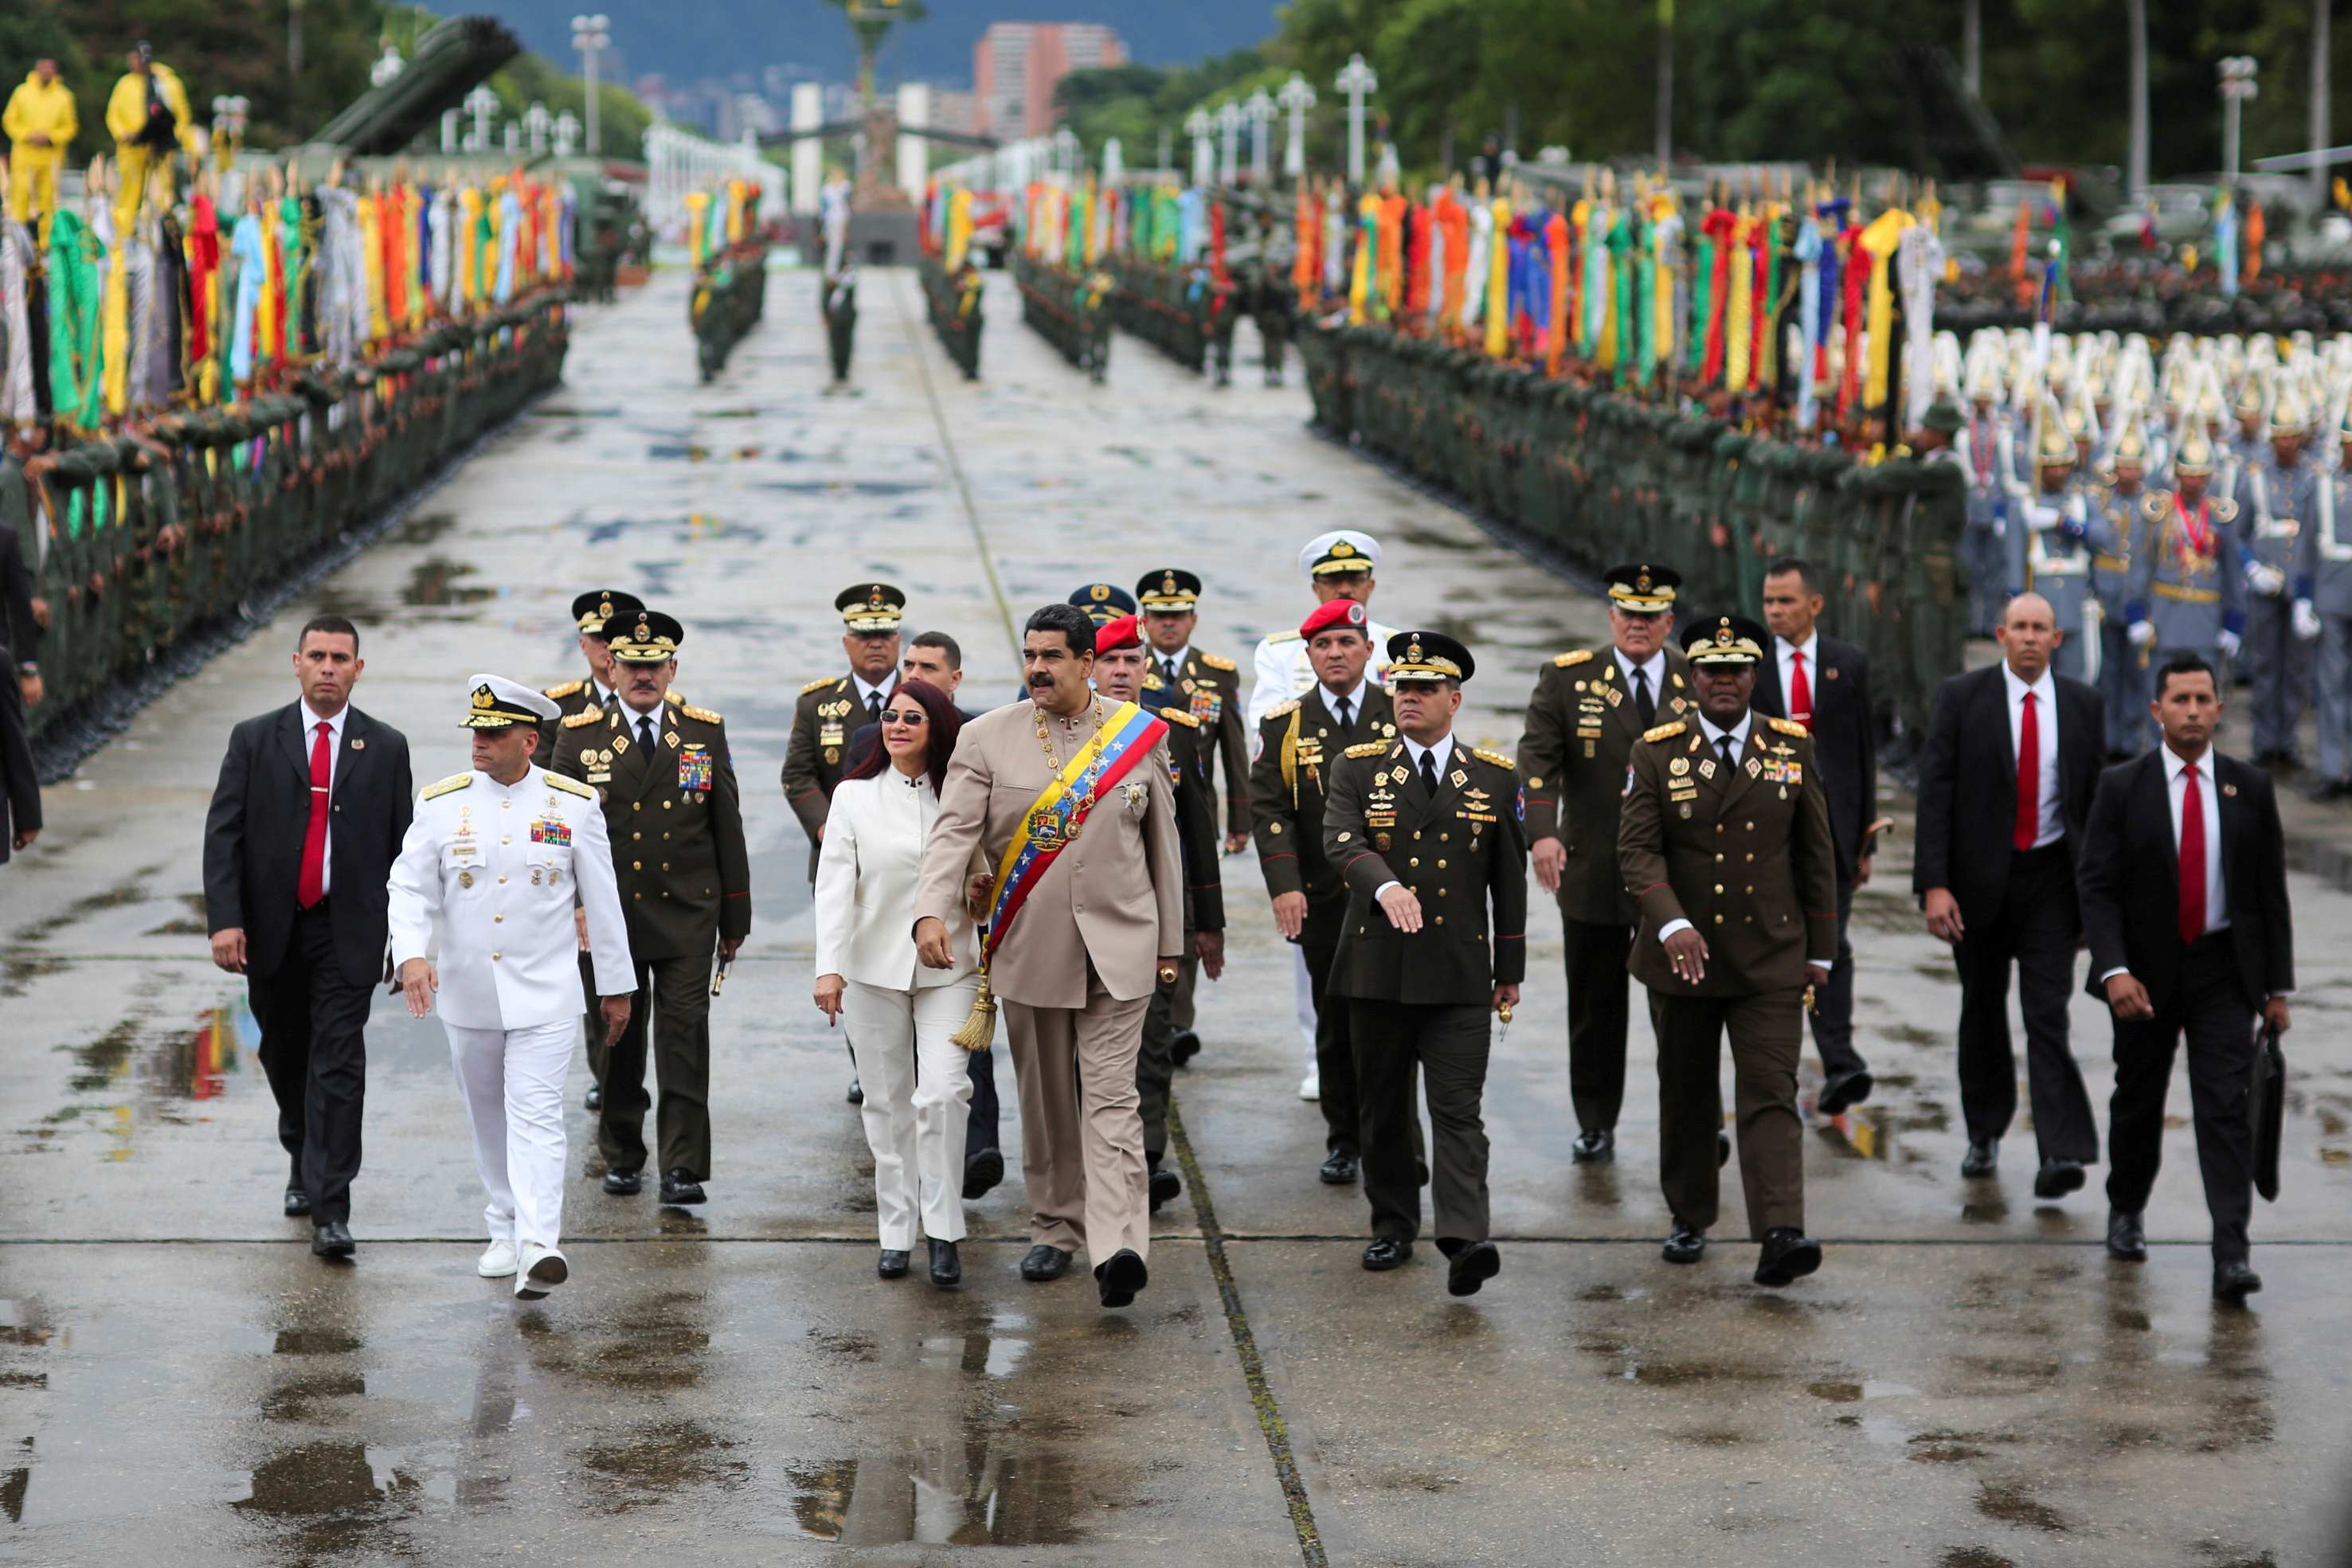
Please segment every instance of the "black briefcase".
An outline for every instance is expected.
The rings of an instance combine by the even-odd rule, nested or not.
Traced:
[[[2278,1031],[2264,1024],[2256,1039],[2250,1084],[2249,1117],[2253,1137],[2253,1179],[2256,1189],[2266,1201],[2275,1201],[2279,1194],[2285,1070]]]

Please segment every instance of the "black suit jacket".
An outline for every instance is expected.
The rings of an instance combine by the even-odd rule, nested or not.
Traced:
[[[299,908],[297,899],[310,800],[307,710],[299,703],[240,723],[233,731],[205,824],[205,880],[209,930],[242,928],[247,936],[248,977],[268,977],[285,959]],[[388,875],[411,820],[415,794],[405,737],[354,708],[349,710],[334,772],[330,813],[330,910],[338,963],[349,982],[367,986],[382,977],[386,949]]]
[[[1841,885],[1852,882],[1868,828],[1876,816],[1876,756],[1866,653],[1858,646],[1821,634],[1807,675],[1811,695],[1814,760],[1826,793]],[[1768,716],[1790,717],[1780,682],[1777,638],[1759,666],[1751,707]]]
[[[13,670],[0,663],[0,863],[5,863],[11,856],[14,838],[17,833],[37,831],[44,825],[35,760],[29,747],[19,688]]]
[[[2179,864],[2162,748],[2103,770],[2077,861],[2083,922],[2093,958],[2087,989],[2103,1001],[2107,994],[2100,977],[2120,967],[2140,980],[2156,1007],[2163,1008],[2179,978],[2185,949],[2178,931]],[[2231,939],[2249,1011],[2258,1010],[2267,997],[2294,989],[2291,917],[2284,870],[2283,835],[2273,779],[2265,771],[2232,758],[2209,752],[2212,773],[2205,787],[2220,789],[2221,865]]]
[[[1946,678],[1938,686],[1919,764],[1913,885],[1916,894],[1936,887],[1948,888],[1958,902],[1964,921],[1992,920],[2005,887],[2011,860],[2017,808],[2016,761],[2007,712],[2002,664]],[[2060,799],[2068,843],[2077,853],[2105,754],[2104,704],[2095,689],[2060,674],[2054,678],[2058,711]]]

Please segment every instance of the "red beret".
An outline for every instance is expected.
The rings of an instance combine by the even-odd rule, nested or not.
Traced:
[[[1300,625],[1301,637],[1310,640],[1320,631],[1335,627],[1350,628],[1365,632],[1367,622],[1364,608],[1352,599],[1336,598],[1322,604]]]
[[[1094,651],[1098,654],[1132,645],[1140,646],[1137,615],[1130,613],[1118,616],[1097,628]]]

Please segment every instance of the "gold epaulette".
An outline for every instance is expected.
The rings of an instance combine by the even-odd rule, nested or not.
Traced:
[[[1780,717],[1768,717],[1766,721],[1769,727],[1781,734],[1810,738],[1811,733],[1803,725],[1795,721]]]
[[[1300,640],[1300,633],[1295,630],[1269,633],[1265,640],[1269,644],[1280,643],[1285,642]]]
[[[835,685],[842,677],[825,677],[811,682],[801,688],[800,695],[804,695],[827,686]]]
[[[1209,667],[1227,672],[1236,671],[1237,666],[1234,661],[1220,656],[1203,653],[1199,655],[1202,663]]]
[[[2170,492],[2154,491],[2143,497],[2142,508],[2145,517],[2151,522],[2161,522],[2169,508],[2172,498]]]
[[[2228,523],[2233,521],[2238,512],[2237,503],[2231,497],[2212,497],[2210,504],[2214,521]]]
[[[590,800],[597,799],[596,791],[589,786],[562,775],[551,772],[546,775],[547,783],[551,788]]]
[[[464,774],[449,777],[425,787],[422,792],[422,798],[427,800],[467,787],[474,781],[475,775],[470,771]]]
[[[1513,757],[1485,747],[1472,747],[1474,756],[1490,764],[1510,771],[1516,771],[1516,762]]]
[[[1163,678],[1157,674],[1147,671],[1143,677],[1142,685],[1146,690],[1164,690],[1167,684]]]
[[[1299,700],[1294,699],[1277,705],[1268,710],[1262,716],[1261,722],[1286,717],[1300,709],[1301,704]]]
[[[672,705],[683,706],[685,702],[682,695],[674,689],[665,691],[666,701]]]
[[[1180,723],[1193,728],[1199,728],[1200,720],[1188,711],[1171,707],[1163,707],[1159,710],[1160,716],[1172,723]]]
[[[1366,758],[1381,755],[1389,749],[1392,742],[1385,739],[1355,744],[1345,748],[1344,756],[1350,758]]]
[[[1581,663],[1589,661],[1596,656],[1591,649],[1581,649],[1564,653],[1556,656],[1552,662],[1556,667],[1567,668]]]
[[[543,695],[551,700],[560,701],[580,693],[587,684],[584,680],[576,680],[545,689]]]
[[[562,725],[564,729],[581,727],[593,723],[604,716],[602,711],[596,708],[589,708],[562,718]]]
[[[691,706],[685,706],[680,709],[684,716],[705,723],[718,724],[722,722],[721,715],[715,711]]]
[[[1643,732],[1640,738],[1645,742],[1654,742],[1664,740],[1684,733],[1686,727],[1686,721],[1675,721],[1654,727]]]

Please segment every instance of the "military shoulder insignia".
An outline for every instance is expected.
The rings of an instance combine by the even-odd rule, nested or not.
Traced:
[[[1516,759],[1510,756],[1485,747],[1473,747],[1473,755],[1480,759],[1507,770],[1516,771]]]
[[[1294,699],[1277,705],[1266,711],[1260,721],[1286,717],[1299,709],[1302,704],[1297,700]]]
[[[1686,726],[1685,721],[1676,721],[1657,726],[1644,732],[1640,738],[1645,742],[1655,742],[1670,738],[1685,732]]]
[[[682,695],[674,689],[665,692],[665,700],[671,705],[684,706],[685,701]]]
[[[2168,508],[2169,497],[2168,493],[2153,492],[2145,497],[2142,503],[2142,512],[2150,522],[2160,522],[2165,517]]]
[[[1172,723],[1180,723],[1189,727],[1198,728],[1201,721],[1186,710],[1171,707],[1163,707],[1159,710],[1160,716]]]
[[[1557,655],[1552,662],[1556,667],[1566,668],[1591,660],[1595,655],[1590,648],[1571,651]]]
[[[800,695],[804,695],[836,684],[840,677],[824,677],[807,684],[801,690]]]
[[[1265,640],[1268,644],[1278,644],[1286,642],[1301,640],[1299,633],[1295,630],[1270,633]]]
[[[1770,728],[1784,735],[1810,737],[1811,733],[1801,723],[1780,717],[1768,717],[1767,722]]]
[[[1230,659],[1204,653],[1199,655],[1201,662],[1211,668],[1227,672],[1234,672],[1237,668],[1235,662]]]
[[[2222,523],[2228,523],[2234,520],[2238,513],[2238,505],[2232,497],[2213,497],[2210,504],[2211,515],[2214,520]]]
[[[587,785],[560,774],[549,773],[545,778],[550,788],[593,800],[597,798],[596,791]]]
[[[562,727],[568,729],[587,727],[605,716],[599,709],[590,708],[564,717],[562,721]]]
[[[1143,687],[1148,690],[1161,690],[1166,688],[1166,682],[1158,674],[1147,672],[1143,679]]]
[[[551,700],[560,701],[580,693],[586,685],[585,680],[576,680],[544,689],[543,695]]]
[[[444,779],[425,788],[421,798],[428,800],[468,787],[474,780],[475,774],[469,772]]]
[[[692,706],[685,706],[680,709],[685,717],[706,723],[716,724],[723,722],[721,716],[718,712]]]
[[[1383,754],[1392,743],[1385,739],[1360,743],[1348,747],[1343,754],[1349,758],[1369,758]]]

